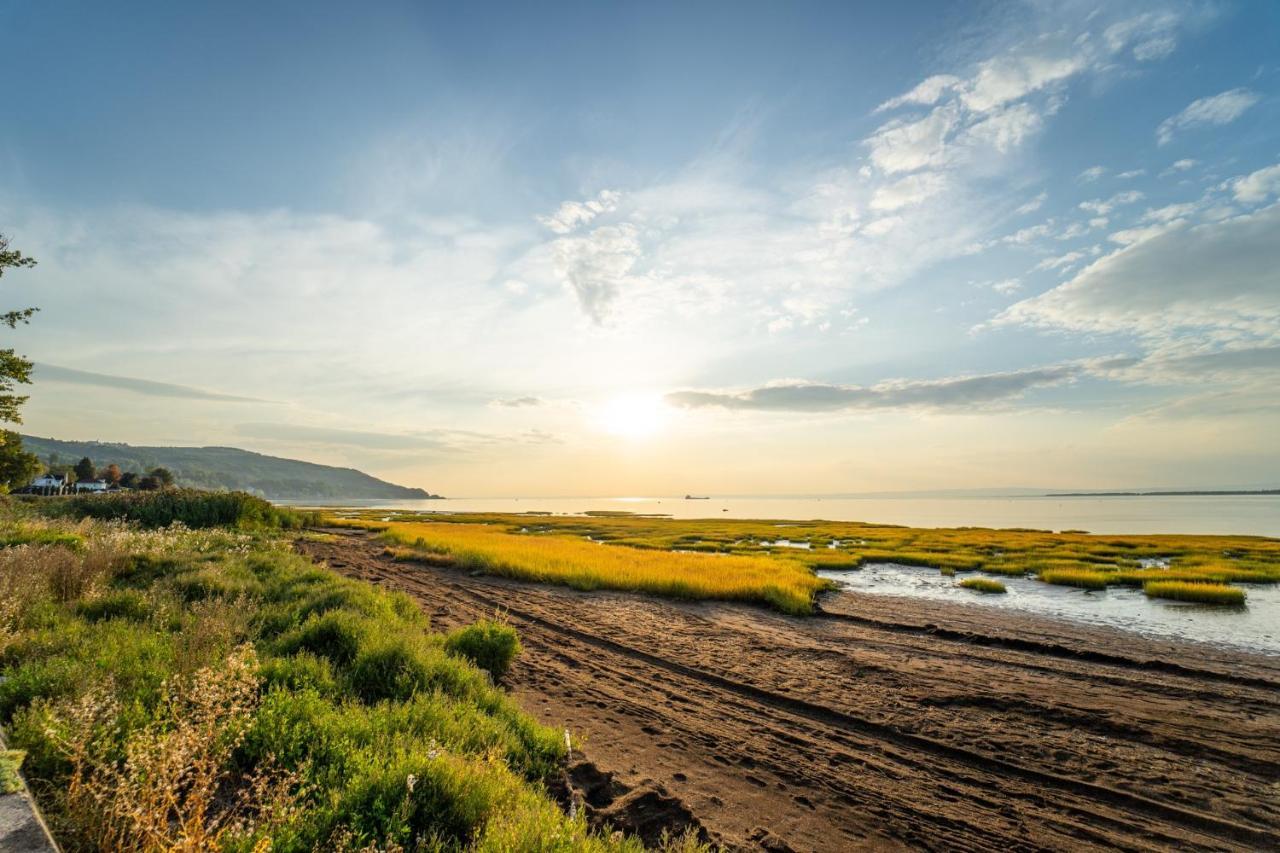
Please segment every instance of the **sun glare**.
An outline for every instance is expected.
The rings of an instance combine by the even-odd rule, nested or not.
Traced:
[[[650,437],[661,431],[667,421],[667,410],[660,397],[654,395],[634,394],[616,396],[606,401],[597,408],[595,418],[597,425],[606,432],[630,439],[641,439]]]

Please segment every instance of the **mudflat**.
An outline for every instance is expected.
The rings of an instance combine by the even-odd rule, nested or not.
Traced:
[[[825,596],[815,617],[787,617],[751,605],[673,601],[616,592],[582,592],[391,560],[373,535],[336,529],[332,541],[302,541],[300,550],[337,571],[411,594],[440,628],[451,628],[504,609],[526,648],[507,682],[526,709],[547,724],[567,727],[583,745],[568,767],[563,795],[592,818],[654,839],[663,830],[690,829],[729,849],[819,851],[882,850],[1274,849],[1280,846],[1280,659],[1199,644],[1149,640],[1133,634],[973,607],[846,593]]]

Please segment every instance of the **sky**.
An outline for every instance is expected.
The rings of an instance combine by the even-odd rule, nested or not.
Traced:
[[[0,304],[42,309],[6,341],[38,363],[22,430],[32,435],[163,445],[224,445],[347,467],[451,496],[845,493],[925,489],[1280,486],[1280,4],[1267,2],[561,3],[133,3],[113,7],[56,0],[0,0],[0,231],[40,265],[4,276]]]

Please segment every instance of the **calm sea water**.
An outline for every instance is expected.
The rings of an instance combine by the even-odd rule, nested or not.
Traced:
[[[945,577],[936,569],[887,563],[866,565],[860,570],[818,572],[847,590],[961,603],[978,607],[1016,610],[1125,630],[1149,636],[1182,639],[1238,647],[1270,655],[1280,655],[1280,585],[1240,584],[1246,591],[1246,605],[1242,608],[1148,599],[1140,589],[1113,586],[1103,591],[1089,591],[1047,584],[1031,578],[999,577],[1006,587],[1007,594],[983,594],[957,586],[957,578]],[[982,576],[976,572],[965,577]]]
[[[492,498],[392,501],[341,501],[341,505],[437,512],[545,512],[575,514],[591,511],[622,511],[665,514],[677,518],[714,518],[858,521],[922,527],[976,526],[989,527],[1025,527],[1053,530],[1076,529],[1099,533],[1164,533],[1243,534],[1280,537],[1280,496],[1197,496],[1073,498],[1016,497],[883,498],[739,497],[688,500],[678,497],[531,498]]]

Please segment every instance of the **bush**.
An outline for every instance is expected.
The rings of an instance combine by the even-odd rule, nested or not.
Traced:
[[[333,611],[320,615],[311,616],[300,626],[282,637],[278,644],[278,650],[286,655],[305,651],[326,659],[339,666],[344,666],[352,662],[358,653],[366,632],[365,626],[356,615],[344,611]]]
[[[146,527],[166,527],[178,521],[190,528],[224,526],[247,528],[300,528],[314,521],[313,515],[275,506],[263,499],[243,492],[214,492],[191,489],[169,489],[149,492],[122,492],[102,494],[83,494],[50,501],[48,506],[77,518],[88,518],[135,521]]]
[[[350,684],[355,693],[365,702],[372,703],[385,699],[405,700],[427,685],[429,678],[429,668],[424,660],[421,650],[413,647],[405,639],[396,638],[388,640],[382,640],[360,651],[352,665],[349,677]]]
[[[449,653],[464,657],[490,673],[494,680],[499,680],[508,672],[512,664],[522,650],[517,631],[503,622],[494,620],[483,620],[452,632],[446,638],[445,648]]]

